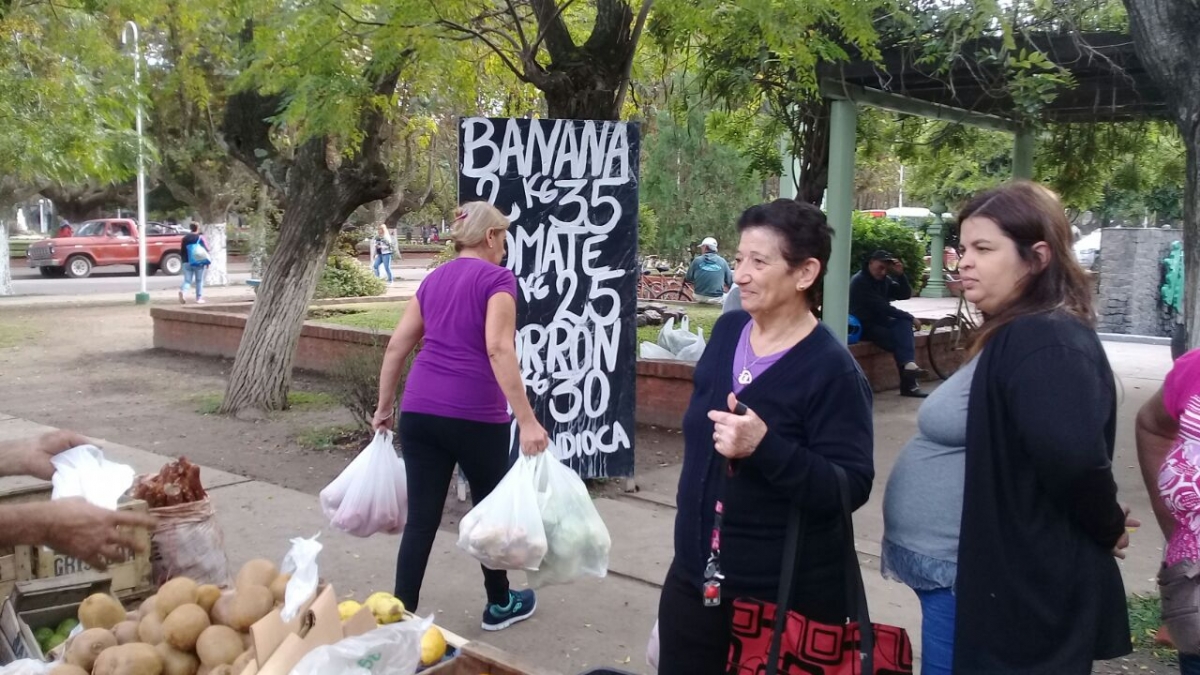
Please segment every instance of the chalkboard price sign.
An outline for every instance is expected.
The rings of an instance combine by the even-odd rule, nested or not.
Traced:
[[[534,409],[552,438],[552,452],[586,478],[634,475],[636,298],[639,271],[637,246],[640,131],[635,123],[597,121],[463,118],[460,127],[459,201],[490,201],[510,218],[507,265],[518,278],[518,352],[523,375]],[[512,452],[518,451],[515,423]]]

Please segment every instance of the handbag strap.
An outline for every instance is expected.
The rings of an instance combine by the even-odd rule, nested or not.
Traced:
[[[785,538],[779,589],[777,597],[773,629],[768,655],[766,675],[778,675],[778,668],[782,639],[785,630],[788,611],[790,605],[795,574],[799,559],[799,543],[802,538],[805,524],[801,510],[797,507],[790,510]]]
[[[848,607],[858,621],[860,638],[860,652],[863,674],[874,674],[873,660],[875,636],[873,624],[871,622],[862,574],[854,544],[854,532],[848,479],[845,470],[838,465],[831,462],[838,482],[842,505],[841,511],[845,538],[845,580],[848,598]]]
[[[845,540],[844,572],[847,608],[859,624],[861,673],[869,675],[873,674],[874,630],[870,618],[862,575],[854,545],[854,533],[848,479],[844,469],[835,463],[830,462],[836,476],[841,504],[841,515]],[[804,520],[801,509],[793,508],[790,513],[786,532],[779,591],[776,604],[776,612],[766,668],[766,675],[778,675],[778,664],[795,575],[795,570],[799,563],[799,543],[803,536]]]

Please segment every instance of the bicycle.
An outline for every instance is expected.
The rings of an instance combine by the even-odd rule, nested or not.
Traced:
[[[676,277],[666,282],[666,288],[660,292],[655,297],[656,300],[685,302],[694,302],[694,295],[693,290],[690,284]]]
[[[927,342],[928,357],[933,371],[943,380],[947,380],[962,364],[965,356],[960,352],[965,352],[971,344],[974,334],[979,328],[981,321],[976,310],[971,307],[964,295],[961,280],[948,273],[944,276],[948,290],[959,299],[955,313],[935,321],[931,326]],[[940,348],[946,341],[950,342],[948,351]]]

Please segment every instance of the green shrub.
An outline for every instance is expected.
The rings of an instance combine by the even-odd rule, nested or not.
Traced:
[[[926,246],[919,233],[912,228],[885,218],[876,218],[856,211],[853,216],[852,224],[853,230],[851,249],[851,274],[859,271],[866,260],[876,250],[886,250],[903,262],[906,275],[916,294],[923,285],[925,270],[924,256]]]
[[[377,333],[372,348],[353,352],[342,360],[331,378],[335,397],[351,414],[357,427],[363,431],[370,431],[377,404],[380,384],[380,377],[388,336],[382,333]],[[411,365],[420,349],[419,345],[407,359],[396,392],[396,402],[392,420],[394,428],[399,409],[400,400]]]
[[[440,250],[431,261],[427,268],[431,270],[453,259],[458,254],[455,250],[453,241],[445,243]]]
[[[376,277],[370,268],[347,256],[333,255],[328,258],[317,286],[315,298],[339,298],[376,296],[384,294],[387,287],[384,281]]]

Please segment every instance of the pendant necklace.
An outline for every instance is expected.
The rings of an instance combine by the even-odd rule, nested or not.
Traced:
[[[775,355],[775,353],[768,354],[758,357],[747,365],[748,354],[747,353],[750,348],[750,335],[747,333],[747,339],[743,349],[742,356],[743,366],[737,378],[738,383],[743,386],[747,386],[753,381],[754,377],[750,369],[752,367],[764,358]]]

